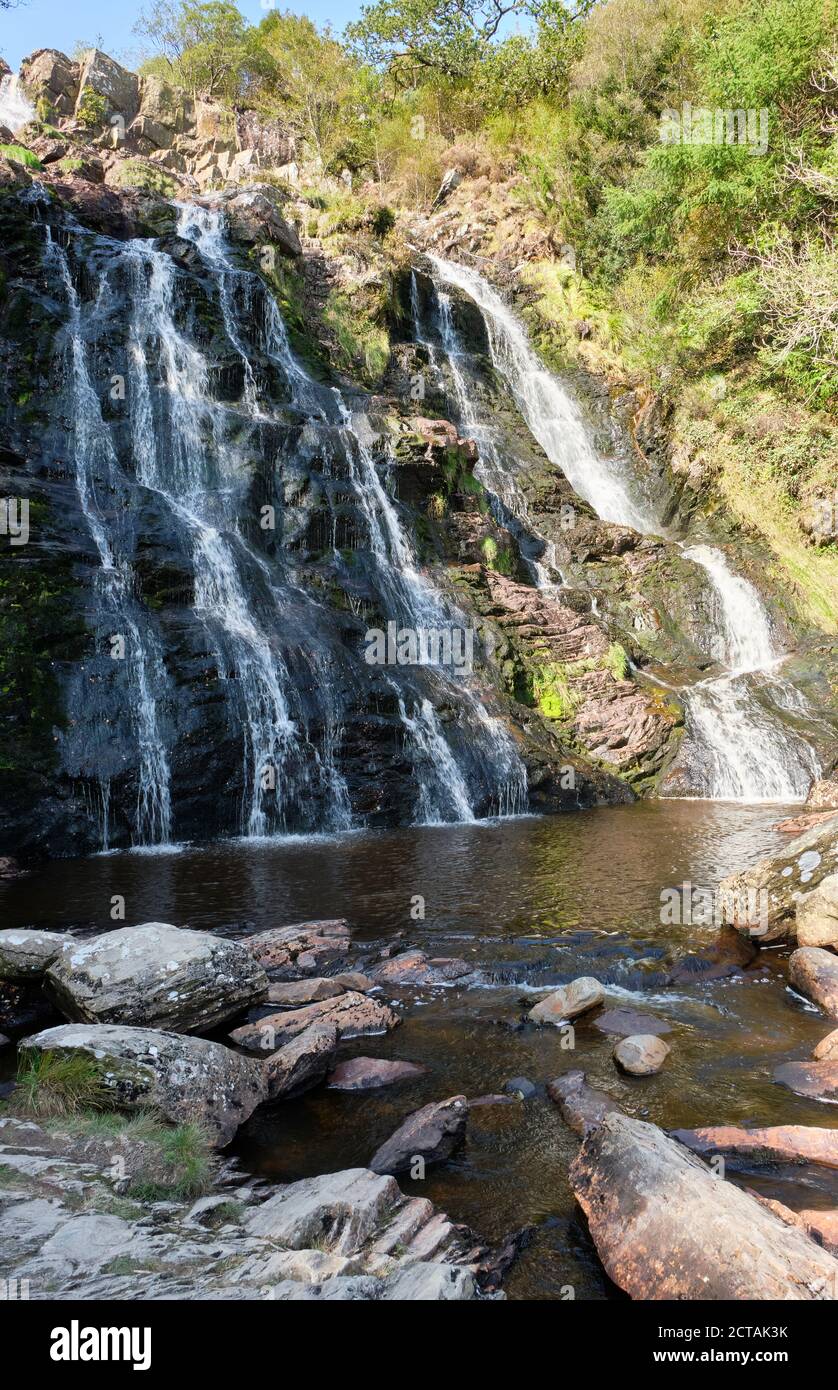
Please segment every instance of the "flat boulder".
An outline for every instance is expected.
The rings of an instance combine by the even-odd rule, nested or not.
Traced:
[[[818,1005],[832,1018],[838,1019],[838,956],[827,950],[817,947],[802,947],[792,953],[789,959],[789,979],[794,988]]]
[[[639,1034],[660,1036],[672,1031],[670,1024],[651,1015],[627,1009],[615,1009],[602,1012],[593,1022],[593,1026],[605,1034],[624,1037]]]
[[[468,1115],[468,1103],[464,1095],[451,1097],[441,1102],[432,1103],[412,1113],[386,1142],[373,1155],[369,1167],[375,1173],[395,1173],[409,1169],[417,1158],[428,1164],[444,1162],[461,1146],[465,1139]]]
[[[547,1095],[558,1107],[565,1121],[574,1133],[582,1137],[602,1123],[606,1115],[621,1112],[620,1106],[607,1094],[588,1085],[585,1072],[581,1070],[572,1070],[547,1083]]]
[[[423,950],[415,949],[400,954],[378,966],[372,972],[373,980],[379,984],[410,986],[425,986],[450,984],[473,973],[473,968],[464,961],[456,958],[429,958]]]
[[[529,1010],[528,1017],[533,1021],[541,1024],[546,1023],[558,1026],[602,1003],[605,997],[605,991],[599,981],[592,977],[580,977],[575,980],[557,989]]]
[[[92,1064],[98,1085],[97,1104],[112,1100],[112,1109],[154,1111],[173,1124],[197,1123],[203,1127],[216,1145],[223,1148],[266,1095],[261,1065],[218,1043],[184,1035],[144,1028],[99,1025],[69,1024],[52,1028],[24,1040],[20,1046],[21,1058],[31,1061],[33,1054],[88,1058]]]
[[[206,1032],[265,998],[268,982],[263,970],[242,944],[216,936],[160,923],[151,923],[110,932],[74,947],[57,958],[47,971],[46,989],[63,1014],[76,1022],[122,1024],[181,1032]]]
[[[609,1277],[633,1299],[701,1301],[758,1300],[831,1300],[838,1285],[838,1260],[820,1248],[804,1232],[786,1225],[752,1195],[717,1177],[701,1159],[652,1124],[612,1112],[587,1134],[569,1172],[573,1191],[588,1220],[591,1235]]]
[[[313,1023],[284,1047],[271,1054],[262,1064],[267,1098],[271,1100],[285,1099],[302,1093],[321,1083],[333,1062],[338,1040],[337,1030],[330,1022]]]
[[[352,991],[347,991],[332,999],[323,1000],[295,1010],[272,1013],[237,1029],[229,1036],[237,1045],[253,1051],[273,1051],[285,1044],[316,1022],[328,1022],[336,1028],[340,1040],[386,1033],[396,1027],[401,1021],[400,1017],[391,1007]]]
[[[244,938],[241,943],[267,972],[272,980],[291,981],[322,975],[324,965],[343,958],[349,949],[350,935],[348,922],[344,919],[330,919],[289,925]]]
[[[654,1074],[660,1070],[671,1050],[668,1044],[654,1034],[640,1034],[621,1039],[613,1049],[614,1060],[623,1071],[635,1076],[646,1076]]]
[[[671,1136],[693,1151],[702,1155],[731,1155],[747,1159],[756,1164],[811,1163],[838,1169],[838,1130],[799,1125],[779,1126],[746,1129],[736,1126],[718,1125],[706,1127],[671,1131]]]
[[[796,905],[796,934],[799,947],[838,947],[838,873],[833,873],[822,880],[817,888],[799,898]]]
[[[0,979],[21,982],[35,980],[43,976],[57,957],[77,944],[72,937],[54,932],[22,929],[0,930]]]
[[[308,980],[269,983],[267,1002],[291,1009],[296,1008],[312,1003],[335,997],[344,992],[343,987],[335,981],[324,977],[315,977]]]
[[[403,1081],[414,1080],[425,1073],[427,1069],[420,1065],[400,1060],[389,1060],[360,1056],[341,1062],[328,1077],[328,1089],[347,1091],[357,1091],[373,1089]]]
[[[774,1079],[799,1095],[826,1103],[838,1103],[838,1060],[830,1060],[816,1061],[794,1061],[783,1064],[774,1070]]]
[[[786,844],[774,855],[764,859],[746,871],[726,877],[720,884],[720,901],[725,921],[760,944],[793,938],[796,930],[795,911],[799,895],[814,891],[824,879],[838,871],[838,815],[833,815]]]

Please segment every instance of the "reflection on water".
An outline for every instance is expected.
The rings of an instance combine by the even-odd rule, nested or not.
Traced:
[[[711,941],[713,928],[660,925],[660,891],[686,882],[712,890],[724,874],[753,862],[782,841],[773,827],[782,814],[778,808],[659,802],[555,818],[412,829],[320,839],[230,843],[155,855],[115,854],[51,865],[0,890],[3,925],[108,929],[113,895],[124,896],[128,924],[152,920],[242,934],[309,918],[348,916],[362,958],[370,959],[397,935],[438,955],[461,955],[484,973],[482,988],[412,991],[404,995],[404,1024],[390,1036],[348,1043],[346,1053],[419,1060],[430,1069],[418,1082],[360,1095],[320,1092],[259,1112],[240,1133],[235,1148],[247,1166],[281,1181],[365,1162],[411,1108],[456,1093],[475,1096],[498,1090],[510,1076],[525,1075],[540,1086],[560,1072],[580,1065],[632,1113],[670,1127],[724,1122],[833,1124],[835,1110],[796,1097],[772,1081],[773,1068],[783,1059],[806,1056],[830,1027],[785,987],[783,952],[767,951],[753,968],[728,980],[668,983],[672,960]],[[509,1296],[556,1298],[571,1284],[578,1299],[614,1296],[575,1213],[566,1174],[578,1144],[542,1092],[535,1101],[472,1110],[467,1146],[454,1161],[403,1188],[431,1198],[490,1238],[532,1223],[536,1236],[507,1283]],[[672,1054],[660,1076],[634,1081],[615,1072],[609,1040],[586,1019],[577,1022],[575,1051],[565,1050],[558,1031],[516,1027],[537,986],[556,984],[582,973],[595,975],[607,986],[610,1004],[640,1008],[670,1021]],[[761,1187],[796,1207],[835,1201],[828,1176],[801,1173],[794,1194],[765,1176]],[[425,920],[410,915],[424,898]]]

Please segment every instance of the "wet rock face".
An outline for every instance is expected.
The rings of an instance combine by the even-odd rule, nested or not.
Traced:
[[[834,1298],[838,1262],[800,1231],[786,1225],[749,1194],[716,1177],[702,1161],[656,1127],[623,1115],[609,1114],[588,1134],[570,1171],[572,1188],[588,1220],[591,1234],[608,1275],[633,1299],[766,1300],[778,1299],[819,1300]]]
[[[67,1025],[47,1030],[25,1040],[20,1049],[24,1059],[47,1054],[59,1057],[83,1057],[90,1060],[103,1096],[111,1096],[114,1110],[156,1110],[173,1124],[200,1123],[220,1148],[228,1144],[241,1124],[266,1097],[266,1087],[259,1064],[217,1043],[152,1029],[102,1025]]]
[[[260,966],[240,944],[204,933],[156,923],[117,930],[74,947],[50,966],[46,982],[48,993],[68,1017],[85,1022],[126,1024],[188,1032],[207,1031],[266,997],[268,979]]]

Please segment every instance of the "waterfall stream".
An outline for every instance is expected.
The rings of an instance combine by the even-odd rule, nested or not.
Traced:
[[[421,568],[388,481],[387,451],[361,397],[315,381],[293,352],[279,308],[259,275],[237,265],[226,239],[221,211],[187,204],[178,208],[177,236],[198,250],[223,329],[222,354],[233,353],[241,386],[232,400],[219,390],[218,365],[201,346],[182,293],[177,259],[154,241],[107,242],[100,255],[75,257],[74,239],[81,229],[69,224],[63,250],[47,231],[46,267],[66,300],[65,350],[76,492],[98,557],[99,626],[126,639],[120,719],[130,716],[136,753],[137,804],[130,837],[136,845],[170,841],[178,773],[174,710],[177,702],[155,615],[142,600],[136,565],[138,487],[167,516],[188,561],[192,584],[190,607],[210,649],[209,679],[218,681],[240,738],[240,833],[260,838],[299,828],[333,832],[356,824],[341,754],[347,698],[372,678],[362,651],[352,654],[337,637],[333,615],[297,577],[294,556],[282,537],[265,549],[254,513],[251,475],[269,440],[275,464],[262,467],[268,491],[281,494],[286,477],[312,477],[332,514],[334,564],[346,565],[336,547],[349,487],[360,526],[364,572],[374,595],[373,607],[402,628],[446,632],[467,627],[467,619]],[[383,671],[377,679],[391,701],[415,787],[415,821],[466,821],[527,810],[527,775],[510,732],[485,705],[476,674],[429,657],[426,663]],[[114,342],[117,320],[125,360],[124,424],[112,425],[94,386],[100,343]],[[118,778],[129,767],[124,747],[99,774],[103,845],[112,839]]]
[[[776,650],[766,609],[753,584],[732,573],[721,550],[705,545],[682,546],[683,555],[705,571],[715,594],[719,629],[715,645],[727,668],[723,675],[684,690],[686,756],[692,794],[700,798],[747,801],[803,801],[821,766],[812,747],[764,707],[772,702],[780,709],[789,709],[788,683],[776,673],[784,655]],[[630,527],[642,533],[665,535],[665,529],[621,461],[607,461],[595,450],[581,412],[559,380],[538,359],[518,318],[478,272],[429,254],[437,299],[436,333],[447,364],[463,428],[477,439],[481,452],[484,482],[505,508],[532,532],[523,495],[486,419],[479,413],[459,362],[465,355],[452,320],[449,288],[463,292],[482,312],[493,366],[506,385],[526,425],[551,462],[558,466],[578,495],[588,502],[602,520]],[[440,365],[435,344],[422,335],[415,290],[413,304],[418,336],[426,345],[432,365]],[[545,588],[549,567],[530,561],[536,583]],[[752,686],[758,682],[764,691],[764,704],[756,699]],[[550,561],[549,541],[539,536]]]

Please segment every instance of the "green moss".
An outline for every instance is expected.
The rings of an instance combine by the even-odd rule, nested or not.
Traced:
[[[566,671],[563,665],[557,662],[549,662],[537,667],[533,674],[532,683],[534,700],[542,714],[549,719],[559,721],[567,720],[572,717],[576,706],[576,702],[570,687]]]
[[[629,658],[623,646],[618,642],[614,642],[610,646],[606,655],[606,664],[615,680],[625,680],[629,673]]]
[[[334,337],[338,348],[337,365],[348,371],[356,371],[368,385],[373,385],[380,379],[388,363],[390,355],[390,344],[387,332],[357,299],[334,289],[329,295],[323,313],[324,322]]]
[[[43,167],[40,161],[36,155],[24,147],[16,144],[9,145],[0,143],[0,156],[18,163],[36,171],[41,171]]]
[[[114,180],[119,187],[134,187],[146,192],[156,194],[168,198],[174,197],[178,190],[177,181],[162,169],[148,162],[137,159],[129,159],[117,165],[114,174]]]

